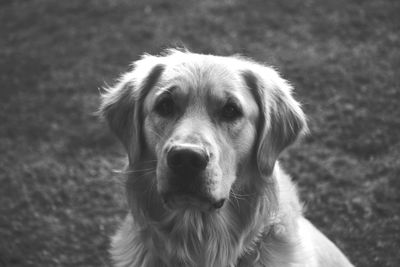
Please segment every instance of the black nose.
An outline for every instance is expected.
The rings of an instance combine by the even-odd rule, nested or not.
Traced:
[[[224,205],[225,199],[221,199],[221,200],[216,202],[212,205],[214,209],[218,209],[222,207]]]
[[[205,150],[189,148],[183,147],[185,148],[174,147],[168,152],[167,157],[167,163],[170,169],[176,172],[183,174],[197,173],[205,169],[209,161],[209,157]]]

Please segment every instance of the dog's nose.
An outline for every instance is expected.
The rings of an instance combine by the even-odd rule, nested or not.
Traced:
[[[167,157],[167,163],[170,169],[176,172],[183,174],[197,173],[205,169],[209,161],[209,157],[206,151],[200,149],[196,149],[184,147],[174,147],[168,152]]]

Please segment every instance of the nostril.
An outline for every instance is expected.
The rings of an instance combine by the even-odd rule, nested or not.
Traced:
[[[183,165],[183,163],[184,159],[182,154],[175,150],[171,151],[170,151],[167,158],[167,163],[169,167],[173,169],[178,168]]]
[[[190,164],[196,169],[202,170],[205,169],[208,163],[208,159],[209,161],[207,154],[194,153],[188,157],[190,157],[189,161],[190,160],[191,161]]]
[[[224,205],[225,199],[221,199],[220,201],[214,203],[213,206],[215,209],[219,209]]]

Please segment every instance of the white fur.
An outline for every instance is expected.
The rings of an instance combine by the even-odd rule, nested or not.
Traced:
[[[340,250],[309,222],[303,216],[295,185],[281,169],[277,160],[279,153],[307,130],[305,117],[299,105],[291,95],[292,88],[274,69],[240,57],[222,57],[196,54],[185,51],[170,50],[160,56],[146,55],[134,64],[134,69],[123,76],[117,85],[109,89],[103,96],[101,111],[125,147],[129,156],[129,163],[126,173],[126,189],[130,212],[112,240],[111,254],[116,267],[181,266],[228,267],[263,266],[274,267],[299,266],[319,267],[332,266],[352,266]],[[153,100],[161,90],[171,83],[171,77],[179,77],[172,81],[189,90],[209,86],[235,84],[233,91],[246,107],[249,127],[238,140],[232,139],[233,149],[238,155],[230,159],[227,153],[219,155],[222,172],[235,169],[238,161],[245,165],[236,172],[240,176],[226,182],[223,176],[213,181],[218,190],[212,192],[219,196],[225,188],[230,193],[228,202],[219,210],[211,212],[189,209],[168,210],[162,203],[157,187],[160,182],[155,171],[142,171],[152,169],[162,160],[161,137],[152,135],[151,124],[147,116]],[[201,134],[214,136],[209,129],[216,129],[200,115],[194,115],[192,119]],[[218,150],[222,144],[211,138],[209,144]],[[150,73],[154,72],[155,66],[162,66],[162,70],[149,80]],[[200,106],[205,93],[198,90],[197,100]],[[144,100],[139,98],[144,89],[149,91]],[[152,88],[146,88],[146,83],[159,89],[158,93]],[[203,107],[187,116],[198,114]],[[144,134],[146,140],[141,139]]]

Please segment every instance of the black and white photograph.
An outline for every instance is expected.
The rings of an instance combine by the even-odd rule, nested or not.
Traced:
[[[400,1],[392,0],[324,0],[90,0],[86,1],[4,0],[0,2],[0,267],[358,267],[398,267],[400,262]]]

